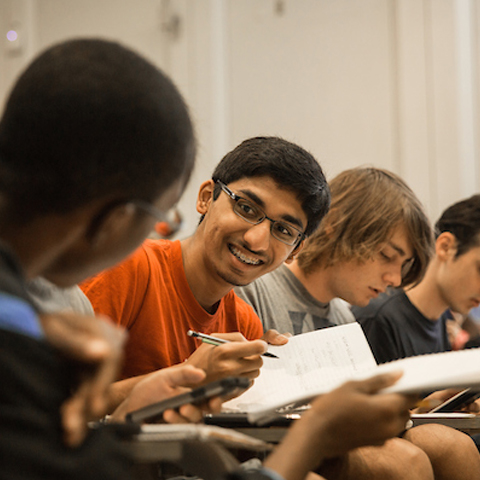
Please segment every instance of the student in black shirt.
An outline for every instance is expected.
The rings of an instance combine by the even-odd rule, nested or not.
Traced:
[[[445,210],[436,224],[435,253],[421,281],[403,290],[387,293],[372,301],[364,308],[353,307],[353,312],[363,328],[378,362],[382,363],[400,358],[428,353],[447,351],[451,349],[446,329],[446,322],[449,317],[449,310],[465,315],[474,307],[480,305],[480,195],[475,195],[469,198],[456,203]]]

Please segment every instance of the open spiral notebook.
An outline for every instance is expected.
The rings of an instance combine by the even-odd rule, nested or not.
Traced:
[[[247,412],[249,421],[256,423],[265,423],[277,414],[278,410],[286,406],[304,404],[317,395],[326,393],[350,379],[363,379],[384,372],[402,370],[404,374],[397,383],[384,392],[413,393],[426,393],[446,388],[480,387],[480,349],[474,349],[417,356],[377,365],[361,326],[357,322],[298,335],[291,338],[285,346],[269,346],[269,350],[280,358],[276,359],[264,358],[264,363],[260,375],[255,381],[253,387],[238,397],[224,404],[225,411]]]

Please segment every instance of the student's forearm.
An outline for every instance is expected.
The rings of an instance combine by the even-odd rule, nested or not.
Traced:
[[[109,399],[109,406],[108,411],[111,413],[115,411],[119,406],[129,395],[134,387],[138,383],[148,375],[141,375],[116,382],[110,385],[108,393]]]
[[[311,421],[299,421],[292,426],[287,435],[274,451],[269,456],[264,462],[264,466],[273,470],[279,474],[286,480],[303,480],[309,472],[315,470],[323,462],[324,457],[321,453],[325,450],[322,446],[325,439],[321,426],[313,428]],[[311,434],[315,431],[315,435]]]
[[[186,364],[182,363],[174,366],[158,370],[154,372],[125,379],[111,384],[108,392],[109,400],[109,411],[114,421],[124,421],[126,414],[131,411],[142,407],[146,405],[163,399],[164,391],[159,389],[163,384],[162,375],[158,376],[160,372],[170,372],[177,369],[182,370]],[[193,387],[199,385],[198,375],[194,375],[192,385],[188,383],[191,376],[182,377],[181,385],[184,387]],[[144,387],[139,390],[135,388],[138,384],[149,377],[154,382],[147,387]],[[157,385],[158,389],[152,388],[152,385]]]

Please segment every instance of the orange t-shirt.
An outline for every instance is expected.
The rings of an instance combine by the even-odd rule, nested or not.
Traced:
[[[263,334],[263,328],[260,320],[252,308],[231,291],[220,301],[217,311],[212,315],[205,311],[196,300],[191,291],[184,271],[180,241],[156,240],[148,240],[125,261],[112,269],[103,272],[83,283],[81,287],[91,302],[96,313],[105,314],[129,331],[129,337],[126,345],[124,366],[121,379],[147,373],[182,362],[198,347],[199,341],[187,336],[187,331],[191,329],[205,333],[240,331],[248,340],[259,339]]]

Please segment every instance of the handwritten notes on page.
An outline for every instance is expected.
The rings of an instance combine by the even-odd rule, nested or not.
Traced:
[[[480,387],[480,348],[460,351],[422,355],[398,360],[381,365],[377,365],[360,325],[355,322],[295,336],[284,346],[270,346],[268,350],[277,355],[278,359],[264,358],[264,363],[260,375],[255,381],[253,387],[240,396],[224,404],[225,411],[242,411],[248,413],[248,418],[253,422],[270,417],[281,408],[289,405],[305,403],[317,395],[326,393],[350,379],[364,379],[380,373],[402,370],[404,374],[397,383],[384,392],[413,393],[425,393],[446,388]]]
[[[255,381],[253,387],[239,397],[223,404],[226,411],[230,410],[250,412],[266,408],[275,409],[329,391],[342,383],[345,379],[371,371],[377,366],[367,341],[359,324],[353,323],[293,336],[285,346],[269,346],[269,351],[277,355],[279,359],[263,358],[264,363],[260,375]]]

